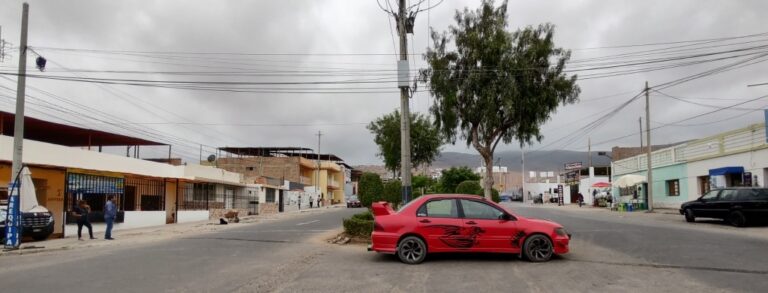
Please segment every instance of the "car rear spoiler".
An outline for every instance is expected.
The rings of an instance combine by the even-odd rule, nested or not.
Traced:
[[[380,201],[378,202],[374,202],[372,205],[372,211],[374,216],[382,216],[394,214],[395,212],[391,207],[390,203],[385,201]]]

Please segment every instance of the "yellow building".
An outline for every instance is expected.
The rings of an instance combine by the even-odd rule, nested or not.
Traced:
[[[314,192],[323,198],[325,204],[334,204],[344,202],[346,177],[342,159],[332,154],[316,154],[311,149],[295,147],[225,147],[219,149],[228,154],[216,160],[213,164],[226,170],[243,174],[248,182],[250,178],[266,177],[282,179],[303,185],[305,190]]]

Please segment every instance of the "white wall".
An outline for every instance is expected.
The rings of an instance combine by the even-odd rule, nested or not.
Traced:
[[[177,222],[180,223],[192,222],[201,221],[207,221],[209,218],[209,211],[205,210],[203,211],[178,211],[178,218]]]
[[[118,231],[146,227],[161,226],[166,224],[166,211],[126,211],[124,221],[123,223],[115,223],[113,229],[113,235]],[[65,226],[65,236],[68,237],[77,235],[77,224],[69,224]],[[106,232],[106,223],[92,223],[94,234]],[[83,227],[83,237],[87,237],[87,228]],[[93,235],[99,238],[103,238],[103,235]],[[115,237],[119,237],[117,234]]]
[[[739,166],[744,168],[746,172],[751,172],[753,176],[757,174],[758,178],[757,182],[761,187],[766,187],[766,175],[765,168],[768,168],[768,149],[753,151],[737,154],[698,161],[687,162],[687,176],[689,192],[688,193],[689,197],[688,200],[693,200],[701,196],[698,185],[698,176],[709,176],[709,170],[722,167],[733,166]]]
[[[590,187],[594,184],[598,182],[606,182],[606,183],[610,182],[609,177],[605,176],[595,176],[593,177],[581,178],[579,185],[579,192],[581,192],[584,197],[585,204],[592,205],[594,201],[594,198],[592,194],[595,188]],[[598,189],[598,192],[602,191],[604,189]]]
[[[63,146],[25,139],[24,142],[23,163],[35,164],[69,168],[75,168],[99,171],[106,171],[122,173],[126,173],[157,177],[178,178],[180,174],[178,167],[163,163],[159,163],[112,154],[102,153],[76,148]],[[2,135],[0,138],[0,160],[12,161],[13,137]]]
[[[187,165],[183,166],[177,166],[185,178],[196,180],[200,180],[209,181],[217,183],[230,184],[240,184],[243,182],[242,178],[242,174],[234,172],[230,172],[223,169],[216,168],[212,166],[194,165]]]

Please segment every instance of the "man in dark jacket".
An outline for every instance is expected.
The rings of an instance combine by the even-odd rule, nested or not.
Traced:
[[[113,226],[117,213],[116,205],[114,203],[114,196],[108,196],[107,201],[104,207],[104,218],[106,223],[105,240],[115,240],[112,237],[112,230]]]
[[[77,232],[78,236],[78,240],[82,241],[82,228],[85,226],[88,230],[89,235],[91,239],[97,239],[93,235],[92,225],[89,220],[89,214],[91,209],[85,200],[78,200],[78,206],[75,207],[74,212],[77,218],[77,224],[78,228]]]

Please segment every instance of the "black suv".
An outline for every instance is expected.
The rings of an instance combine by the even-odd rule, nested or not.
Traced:
[[[705,194],[698,199],[694,201],[687,202],[682,204],[679,212],[684,215],[687,222],[694,222],[696,218],[700,217],[705,218],[716,218],[725,220],[734,226],[741,227],[745,226],[749,223],[768,219],[768,188],[740,187],[728,187],[730,188],[715,189]]]

